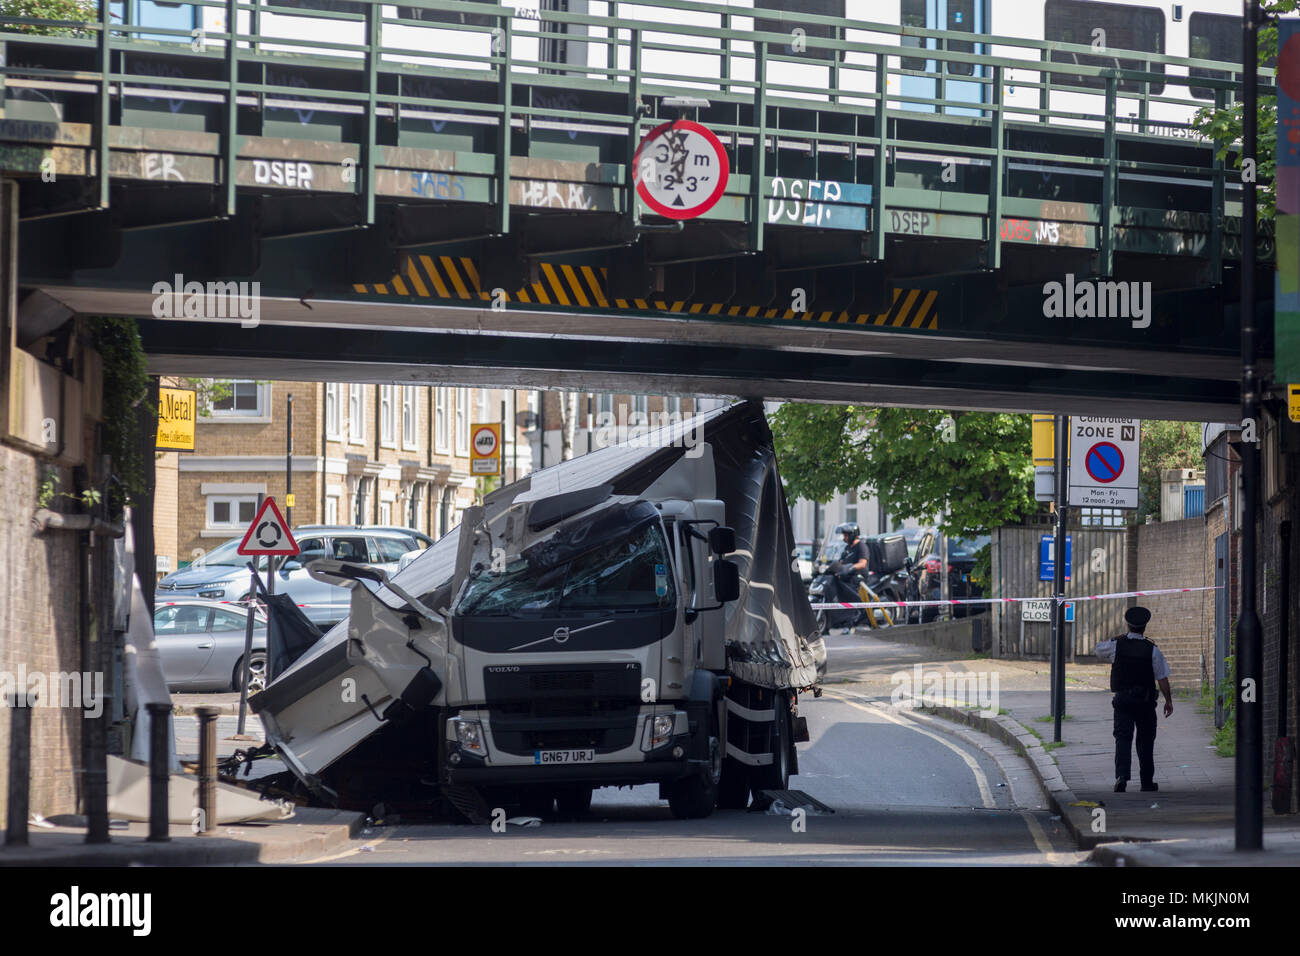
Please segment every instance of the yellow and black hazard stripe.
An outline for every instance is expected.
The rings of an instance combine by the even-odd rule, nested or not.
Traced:
[[[606,269],[583,265],[542,262],[539,280],[511,292],[502,291],[505,302],[619,310],[658,311],[717,317],[761,318],[823,323],[934,330],[938,328],[937,290],[894,288],[891,308],[885,313],[850,315],[847,311],[797,312],[792,310],[755,306],[697,303],[659,299],[609,299],[605,291]],[[482,289],[474,262],[469,257],[420,254],[407,257],[400,272],[385,283],[352,285],[356,293],[468,301],[493,299],[490,291]]]

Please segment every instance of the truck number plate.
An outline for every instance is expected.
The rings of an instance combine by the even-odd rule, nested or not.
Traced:
[[[534,764],[573,764],[594,762],[595,749],[586,750],[539,750],[534,752]]]

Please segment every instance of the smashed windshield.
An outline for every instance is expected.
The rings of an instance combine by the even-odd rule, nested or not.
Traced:
[[[456,612],[463,615],[506,615],[581,611],[599,609],[603,611],[666,608],[676,604],[666,544],[658,523],[649,523],[630,534],[608,540],[556,561],[556,550],[544,548],[531,549],[499,572],[482,571],[471,579]]]

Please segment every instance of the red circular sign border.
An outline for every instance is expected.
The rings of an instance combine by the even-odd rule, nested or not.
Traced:
[[[729,180],[730,170],[729,158],[723,145],[716,135],[706,127],[692,120],[678,119],[662,124],[649,132],[638,146],[633,158],[633,175],[638,195],[651,210],[667,218],[678,220],[697,218],[710,210],[720,199]],[[720,159],[723,173],[719,178],[719,182],[711,195],[685,215],[661,203],[652,197],[640,176],[640,157],[645,146],[655,140],[666,130],[673,128],[686,128],[701,135],[710,142]]]
[[[1085,470],[1093,480],[1103,484],[1108,484],[1116,480],[1122,475],[1125,465],[1125,458],[1121,449],[1112,442],[1103,441],[1093,444],[1085,455],[1084,462]],[[1101,478],[1094,474],[1089,464],[1089,459],[1093,451],[1104,446],[1114,449],[1119,458],[1120,464],[1119,471],[1111,478]]]
[[[501,441],[491,426],[484,425],[475,430],[471,438],[471,447],[476,455],[481,458],[489,458],[495,455],[501,443]],[[493,451],[485,455],[477,451],[476,445],[476,441],[479,434],[485,431],[493,435],[495,442]]]

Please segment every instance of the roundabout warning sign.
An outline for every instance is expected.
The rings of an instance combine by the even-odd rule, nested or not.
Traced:
[[[633,173],[638,195],[652,211],[668,218],[682,220],[698,217],[713,207],[723,195],[729,176],[729,162],[724,146],[711,131],[695,121],[681,119],[658,126],[643,139],[634,156]]]
[[[1135,509],[1138,505],[1138,475],[1140,420],[1075,417],[1070,418],[1069,506]]]

